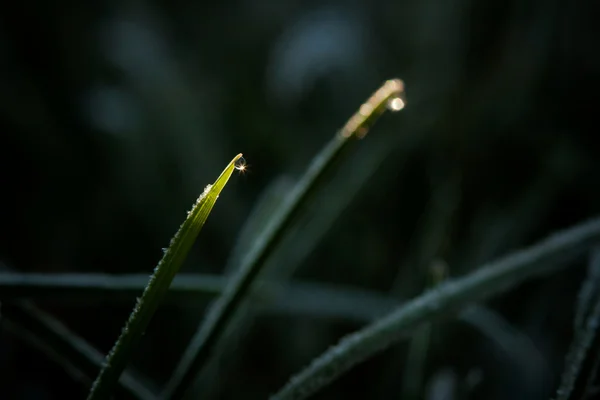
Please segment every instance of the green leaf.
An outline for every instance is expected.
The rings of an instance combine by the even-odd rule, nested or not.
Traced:
[[[236,162],[243,156],[239,153],[227,166],[212,186],[208,185],[198,199],[185,220],[171,241],[169,246],[154,271],[142,295],[135,306],[120,336],[107,357],[105,364],[93,385],[87,400],[97,400],[107,398],[110,394],[130,359],[132,353],[146,329],[159,304],[163,299],[171,283],[186,257],[222,190],[236,167]]]

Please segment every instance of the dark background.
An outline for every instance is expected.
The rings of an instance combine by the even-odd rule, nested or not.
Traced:
[[[598,145],[598,7],[592,1],[471,1],[463,0],[302,2],[298,1],[156,2],[34,2],[8,2],[0,14],[0,262],[20,272],[65,272],[150,273],[193,202],[206,184],[212,183],[234,155],[242,151],[249,165],[248,173],[231,177],[184,267],[185,272],[224,274],[229,255],[262,193],[300,177],[312,158],[375,89],[387,79],[400,77],[406,82],[408,106],[401,113],[387,114],[347,155],[273,262],[295,280],[341,285],[378,292],[382,298],[405,300],[425,290],[432,265],[447,264],[449,276],[460,276],[486,262],[600,212]],[[546,399],[556,389],[572,333],[573,308],[586,261],[582,259],[560,273],[530,282],[486,304],[532,342],[542,361],[532,366],[473,327],[458,320],[443,322],[434,329],[417,397],[430,399]],[[207,386],[208,398],[262,399],[282,386],[287,378],[344,335],[368,323],[340,315],[320,316],[307,311],[265,309],[256,312],[234,340],[228,359]],[[7,332],[0,333],[0,399],[49,399],[84,398],[88,388],[71,379],[53,360]],[[155,317],[132,364],[159,387],[165,383],[202,316],[206,303],[182,303],[164,305]],[[405,384],[408,341],[403,342],[355,368],[314,398],[409,398]],[[73,300],[56,304],[49,299],[39,304],[103,352],[109,351],[135,301],[91,303]],[[442,383],[452,382],[459,389],[451,395]]]

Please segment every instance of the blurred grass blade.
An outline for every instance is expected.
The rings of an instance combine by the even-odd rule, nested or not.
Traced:
[[[419,399],[424,386],[425,376],[425,371],[431,339],[432,324],[426,324],[416,329],[410,342],[407,356],[402,385],[401,398],[404,400]]]
[[[430,350],[434,329],[434,325],[430,322],[417,328],[413,334],[409,344],[408,352],[402,385],[401,394],[401,398],[408,400],[421,398],[423,393],[428,354]],[[448,270],[447,264],[441,260],[433,260],[427,272],[428,289],[434,289],[447,278]],[[429,252],[424,252],[430,256],[437,253],[439,248],[439,241],[434,241],[436,245],[432,245]],[[441,220],[440,225],[448,225],[447,218]],[[417,264],[420,270],[423,269],[422,265]]]
[[[130,274],[116,275],[100,273],[34,273],[0,272],[0,301],[8,301],[28,299],[42,301],[54,304],[64,304],[70,307],[84,307],[89,304],[108,303],[120,304],[136,298],[145,288],[148,282],[148,274]],[[193,302],[202,304],[213,298],[221,292],[225,280],[222,276],[205,274],[179,274],[174,278],[164,301],[179,303]]]
[[[597,359],[600,355],[600,336],[597,331],[600,324],[600,292],[597,285],[600,253],[597,246],[591,252],[587,278],[584,282],[577,303],[574,338],[567,356],[561,383],[556,396],[556,400],[583,399],[595,376],[594,372],[598,368]]]
[[[574,326],[576,331],[584,328],[585,321],[590,312],[593,305],[594,296],[596,293],[600,293],[600,246],[596,246],[591,250],[590,259],[588,265],[587,278],[583,283],[580,291],[578,295]]]
[[[596,218],[555,234],[537,244],[484,266],[462,278],[451,280],[409,302],[404,306],[372,324],[346,337],[312,362],[309,366],[291,379],[272,399],[302,399],[306,398],[357,364],[394,343],[405,333],[412,331],[419,326],[452,311],[459,309],[473,302],[481,301],[505,290],[510,289],[535,276],[550,272],[567,265],[567,261],[587,250],[600,239],[600,219]]]
[[[330,320],[341,319],[358,323],[369,323],[401,305],[398,301],[375,292],[361,289],[335,285],[304,282],[281,285],[275,293],[286,293],[282,296],[272,296],[268,285],[252,297],[261,306],[261,312],[272,315],[299,315]],[[118,301],[129,300],[143,290],[147,281],[147,276],[142,274],[121,276],[113,276],[102,274],[38,274],[0,273],[0,302],[7,298],[13,301],[26,298],[49,300],[61,296],[66,300],[78,299],[77,306],[81,306],[81,296],[92,296],[83,300],[102,301]],[[49,328],[44,327],[46,318],[32,312],[32,318],[39,321],[25,333],[24,328],[10,323],[16,317],[9,311],[18,306],[5,302],[3,315],[10,328],[22,332],[20,336],[41,348],[77,376],[81,375],[78,371],[90,371],[90,377],[100,369],[103,359],[102,354],[79,338],[71,340],[74,334],[55,320],[48,323]],[[528,338],[493,311],[480,306],[471,306],[459,315],[459,319],[471,325],[496,344],[527,372],[538,369],[542,356]],[[175,277],[168,294],[179,293],[175,300],[185,304],[205,302],[219,294],[226,285],[226,277],[196,274],[180,274]],[[145,399],[143,386],[126,371],[120,378],[123,393],[131,392],[133,397]],[[38,283],[42,286],[40,291],[36,291]],[[18,286],[14,288],[9,285],[16,282]],[[16,323],[22,324],[20,317]],[[24,286],[27,290],[19,292]]]
[[[268,224],[271,217],[275,211],[281,207],[285,200],[287,195],[293,188],[294,182],[288,177],[284,176],[280,176],[273,181],[261,194],[245,223],[237,238],[224,270],[226,274],[233,273],[236,268],[240,266],[244,255],[250,250],[256,239],[256,232],[261,232]]]
[[[155,311],[167,292],[172,281],[181,266],[225,185],[236,167],[236,162],[243,156],[239,153],[227,166],[212,186],[208,185],[198,199],[180,228],[171,241],[167,250],[155,269],[141,297],[138,301],[117,341],[107,357],[106,362],[91,389],[88,400],[96,400],[108,398],[120,375],[128,363],[135,346],[143,335]]]
[[[556,400],[583,399],[586,389],[589,387],[588,382],[589,372],[594,369],[595,358],[600,350],[600,336],[597,331],[600,324],[600,296],[596,296],[593,309],[582,328],[576,332],[571,348],[567,357],[560,387],[557,391]]]
[[[275,283],[276,289],[272,290],[268,284],[252,297],[262,308],[260,312],[275,315],[300,315],[314,318],[339,319],[361,323],[368,323],[390,312],[402,304],[398,301],[374,291],[337,285],[295,281],[288,284]],[[27,299],[40,300],[54,304],[57,298],[70,302],[70,306],[80,307],[87,302],[103,302],[112,301],[119,302],[133,299],[147,284],[147,276],[142,274],[119,276],[92,273],[86,274],[70,273],[66,274],[0,273],[0,301],[11,301]],[[498,314],[481,306],[471,306],[459,315],[460,319],[476,328],[516,360],[533,360],[542,357],[527,337],[513,327]],[[173,295],[173,302],[180,304],[203,304],[221,293],[226,285],[227,278],[215,275],[183,273],[176,276],[169,290],[168,297]],[[99,357],[98,368],[103,360]],[[11,303],[5,303],[5,310]],[[77,298],[77,304],[71,303]]]
[[[478,305],[472,305],[467,308],[460,314],[459,319],[474,328],[496,345],[507,357],[515,367],[520,378],[530,386],[536,388],[542,388],[547,379],[552,375],[548,367],[548,362],[544,356],[539,350],[533,340],[525,333],[514,326],[501,315],[491,309]]]
[[[210,309],[201,327],[192,339],[164,392],[164,398],[177,399],[182,397],[194,380],[198,372],[203,369],[220,339],[249,292],[252,284],[263,269],[268,258],[281,241],[286,231],[302,206],[314,193],[319,184],[343,151],[351,139],[364,137],[369,128],[388,107],[395,111],[402,109],[405,103],[404,97],[404,84],[400,79],[388,80],[360,107],[359,111],[350,118],[346,124],[313,160],[303,177],[299,180],[282,205],[277,209],[264,230],[260,232],[255,245],[246,255],[231,281],[231,284]]]
[[[87,387],[91,384],[94,377],[102,366],[103,355],[96,349],[53,317],[38,308],[29,301],[21,301],[13,303],[2,303],[2,326],[13,332],[20,340],[24,340],[48,355],[48,357],[60,364],[74,379],[80,381]],[[141,379],[136,377],[133,372],[125,371],[119,380],[117,391],[120,397],[141,400],[151,400],[157,398],[150,388],[148,383],[142,383]]]
[[[90,273],[43,274],[31,273],[0,273],[0,302],[29,299],[43,301],[49,304],[63,304],[69,307],[84,307],[88,304],[113,302],[117,304],[134,299],[146,286],[148,279],[147,275],[135,274],[120,276]],[[289,284],[269,283],[253,294],[253,301],[266,306],[265,312],[287,315],[297,314],[321,318],[336,318],[364,322],[385,314],[397,306],[397,302],[388,299],[375,292],[346,286],[310,282],[296,281]],[[189,273],[182,273],[175,276],[165,299],[177,304],[186,305],[203,305],[223,292],[227,284],[227,277],[216,275]],[[286,295],[279,296],[280,292]]]

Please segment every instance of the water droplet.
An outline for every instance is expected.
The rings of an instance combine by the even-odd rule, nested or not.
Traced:
[[[243,158],[245,157],[240,157],[237,161],[236,159],[234,166],[236,170],[240,171],[244,171],[246,168],[247,164],[245,159]]]
[[[389,99],[387,103],[387,107],[390,111],[394,112],[402,110],[405,106],[405,103],[403,99],[399,97],[393,97]]]
[[[166,253],[168,249],[166,248],[162,248],[163,253]]]

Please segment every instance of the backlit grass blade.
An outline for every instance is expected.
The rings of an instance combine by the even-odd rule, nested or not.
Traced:
[[[188,253],[221,192],[236,167],[236,162],[242,158],[242,154],[238,154],[227,166],[212,186],[208,185],[198,199],[185,220],[171,241],[162,258],[155,269],[142,295],[135,306],[120,336],[107,357],[105,364],[93,385],[87,400],[107,399],[129,361],[134,348],[140,340],[159,304],[164,297],[175,275],[186,258]]]
[[[282,204],[274,213],[268,224],[258,235],[255,244],[241,261],[241,265],[232,278],[229,286],[210,309],[202,325],[192,339],[164,392],[164,397],[170,399],[180,399],[192,383],[198,372],[204,368],[216,345],[225,332],[237,311],[249,292],[256,278],[262,271],[268,258],[280,243],[286,231],[303,204],[314,195],[315,190],[347,146],[351,139],[364,137],[372,125],[386,109],[397,111],[404,108],[404,84],[399,78],[387,81],[369,98],[313,160],[310,166]]]

